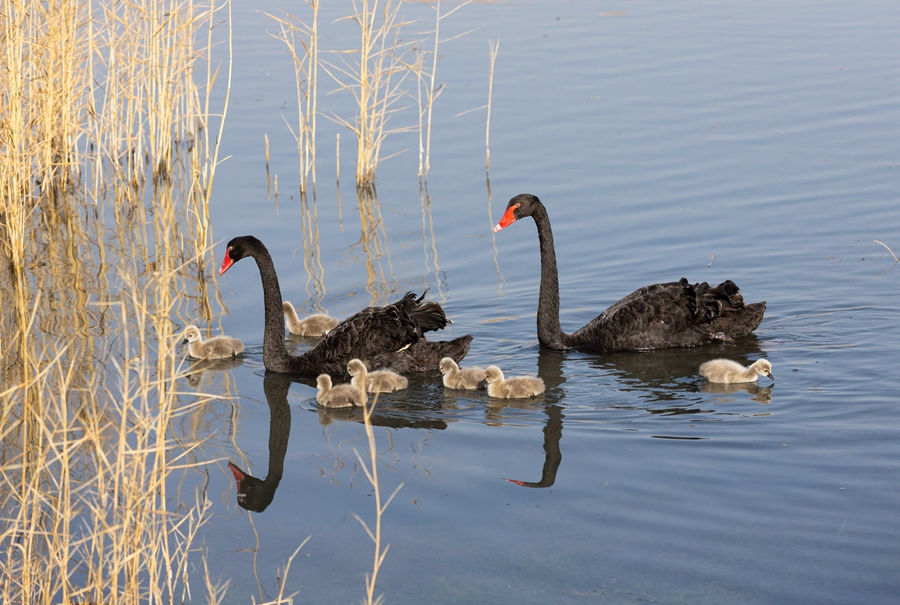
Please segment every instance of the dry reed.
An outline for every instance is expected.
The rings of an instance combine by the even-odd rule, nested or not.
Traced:
[[[881,245],[887,249],[890,253],[894,260],[894,265],[892,265],[891,269],[900,261],[897,257],[893,252],[892,249],[882,242],[878,240],[873,240],[874,243],[877,243]]]
[[[381,149],[385,138],[394,133],[409,131],[409,127],[388,128],[388,124],[392,116],[398,111],[397,102],[404,96],[403,83],[409,72],[402,57],[409,49],[412,43],[401,41],[402,28],[410,23],[401,20],[399,14],[400,3],[393,0],[363,0],[358,4],[354,3],[354,14],[346,18],[355,22],[360,28],[360,50],[332,51],[344,58],[341,64],[326,62],[323,67],[341,89],[353,95],[359,113],[351,120],[332,114],[331,119],[351,130],[357,137],[357,158],[356,183],[358,188],[374,189],[378,163],[382,160]]]
[[[489,66],[488,93],[485,142],[486,146],[486,173],[490,172],[490,125],[492,101],[493,82],[495,62],[499,51],[499,40],[494,41],[489,41]]]
[[[0,281],[0,305],[12,311],[0,316],[0,385],[0,434],[4,455],[0,465],[0,502],[5,522],[0,533],[0,603],[172,603],[189,598],[188,558],[208,508],[202,480],[188,503],[173,487],[175,477],[199,466],[192,458],[203,437],[175,436],[182,418],[202,416],[211,396],[179,394],[176,384],[183,376],[175,338],[176,317],[188,314],[212,317],[204,260],[211,257],[208,203],[218,157],[218,143],[209,144],[209,95],[215,76],[208,70],[205,107],[192,76],[202,51],[193,44],[203,22],[210,24],[206,53],[212,52],[213,15],[220,7],[161,0],[23,3],[3,0],[0,28],[4,69],[0,70],[0,135],[6,143],[0,161],[0,270],[13,278]]]
[[[316,174],[316,134],[318,58],[318,20],[319,0],[306,0],[312,11],[312,17],[310,26],[287,13],[284,18],[265,13],[278,23],[280,30],[273,37],[283,43],[287,51],[291,56],[294,70],[298,112],[298,127],[296,132],[288,125],[297,143],[299,159],[300,191],[302,195],[308,192],[311,178],[311,190],[315,192]],[[298,53],[298,42],[304,51]]]
[[[363,527],[375,545],[372,573],[366,575],[366,598],[364,602],[367,605],[376,605],[384,602],[384,595],[380,595],[376,598],[374,594],[377,577],[390,546],[386,544],[382,549],[382,519],[385,511],[398,492],[403,487],[403,483],[399,484],[382,505],[381,488],[377,471],[378,459],[374,431],[371,419],[378,398],[377,393],[371,402],[363,405],[363,416],[369,451],[368,465],[354,446],[354,452],[365,474],[373,489],[376,513],[374,530],[357,514],[352,514]]]

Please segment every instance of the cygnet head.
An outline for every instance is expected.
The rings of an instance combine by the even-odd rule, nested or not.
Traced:
[[[290,312],[296,313],[296,312],[292,304],[288,301],[283,301],[282,306],[283,308],[283,312],[288,313],[292,313]]]
[[[764,359],[760,359],[752,364],[751,368],[755,370],[758,374],[766,376],[774,381],[774,377],[772,373],[772,365],[768,360]]]
[[[447,374],[453,371],[458,369],[458,365],[456,363],[452,358],[448,357],[443,357],[440,361],[439,367],[442,374]]]
[[[320,390],[326,389],[325,390],[331,389],[332,385],[332,381],[330,375],[326,374],[320,374],[317,378],[317,388]]]
[[[183,333],[183,344],[191,342],[195,342],[201,340],[201,335],[200,331],[198,327],[193,325],[188,325],[185,329]]]
[[[358,359],[352,359],[348,364],[348,373],[352,376],[357,376],[362,373],[366,372],[366,368],[362,361]]]
[[[496,366],[489,366],[485,371],[485,380],[488,384],[497,382],[503,380],[503,374],[500,368]]]

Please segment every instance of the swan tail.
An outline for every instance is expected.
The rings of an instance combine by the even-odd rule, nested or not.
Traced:
[[[463,359],[468,352],[472,339],[472,335],[466,335],[449,341],[440,341],[432,342],[421,339],[405,350],[398,352],[382,354],[369,360],[367,364],[372,370],[379,369],[389,369],[402,374],[406,373],[426,371],[438,371],[441,358],[449,357],[458,363]]]
[[[417,304],[416,308],[411,312],[411,315],[420,328],[423,333],[431,331],[441,330],[451,323],[447,318],[441,306],[436,302],[431,301],[425,303]]]
[[[417,331],[420,336],[427,332],[440,330],[450,323],[439,303],[433,301],[423,302],[427,290],[417,298],[415,294],[411,292],[407,293],[404,298],[394,304],[397,308],[406,312],[419,329]]]

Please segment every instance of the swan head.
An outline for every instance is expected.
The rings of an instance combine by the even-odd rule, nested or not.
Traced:
[[[442,374],[447,374],[451,372],[455,369],[458,369],[458,365],[456,363],[452,358],[448,357],[443,357],[440,362],[439,367]]]
[[[188,325],[185,329],[182,336],[182,344],[185,344],[198,341],[201,339],[201,335],[200,331],[198,327],[193,325]]]
[[[261,241],[255,237],[247,235],[234,238],[228,242],[222,264],[219,270],[219,275],[223,274],[236,262],[247,256],[254,256],[258,253],[267,250]]]
[[[772,373],[772,364],[768,360],[764,359],[760,359],[752,364],[751,368],[755,370],[758,374],[766,376],[774,381],[774,377]]]
[[[495,233],[511,224],[515,221],[526,216],[530,216],[536,207],[541,205],[540,200],[535,196],[531,194],[518,194],[509,201],[506,211],[500,221],[493,229]]]
[[[317,387],[319,390],[326,389],[330,389],[332,386],[332,381],[330,375],[326,374],[320,374],[317,378]]]
[[[366,372],[366,368],[362,361],[358,359],[352,359],[348,364],[348,373],[352,376],[357,376]]]

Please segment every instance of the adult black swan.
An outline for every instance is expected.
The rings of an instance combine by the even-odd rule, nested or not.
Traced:
[[[458,361],[465,357],[472,339],[469,334],[450,341],[428,342],[424,336],[425,332],[444,328],[449,323],[439,303],[423,301],[410,292],[400,300],[385,307],[369,307],[346,319],[334,328],[312,349],[298,356],[288,354],[284,340],[284,319],[281,291],[272,259],[264,244],[252,235],[233,238],[228,244],[219,275],[223,274],[236,262],[248,256],[255,259],[261,276],[265,308],[264,318],[263,357],[265,368],[272,372],[292,374],[315,377],[323,373],[335,376],[347,376],[347,363],[354,358],[360,358],[370,370],[385,368],[404,373],[439,369],[440,358],[448,356]]]
[[[714,287],[704,283],[690,285],[684,277],[679,281],[646,286],[621,299],[589,323],[572,334],[562,333],[559,317],[559,280],[551,227],[546,208],[535,195],[521,194],[512,198],[503,217],[494,228],[495,233],[523,217],[532,216],[537,227],[541,257],[541,278],[537,319],[538,339],[543,346],[558,350],[576,349],[581,351],[602,353],[618,351],[643,350],[700,345],[744,336],[756,329],[762,320],[766,306],[765,302],[745,304],[736,284],[729,280]]]

